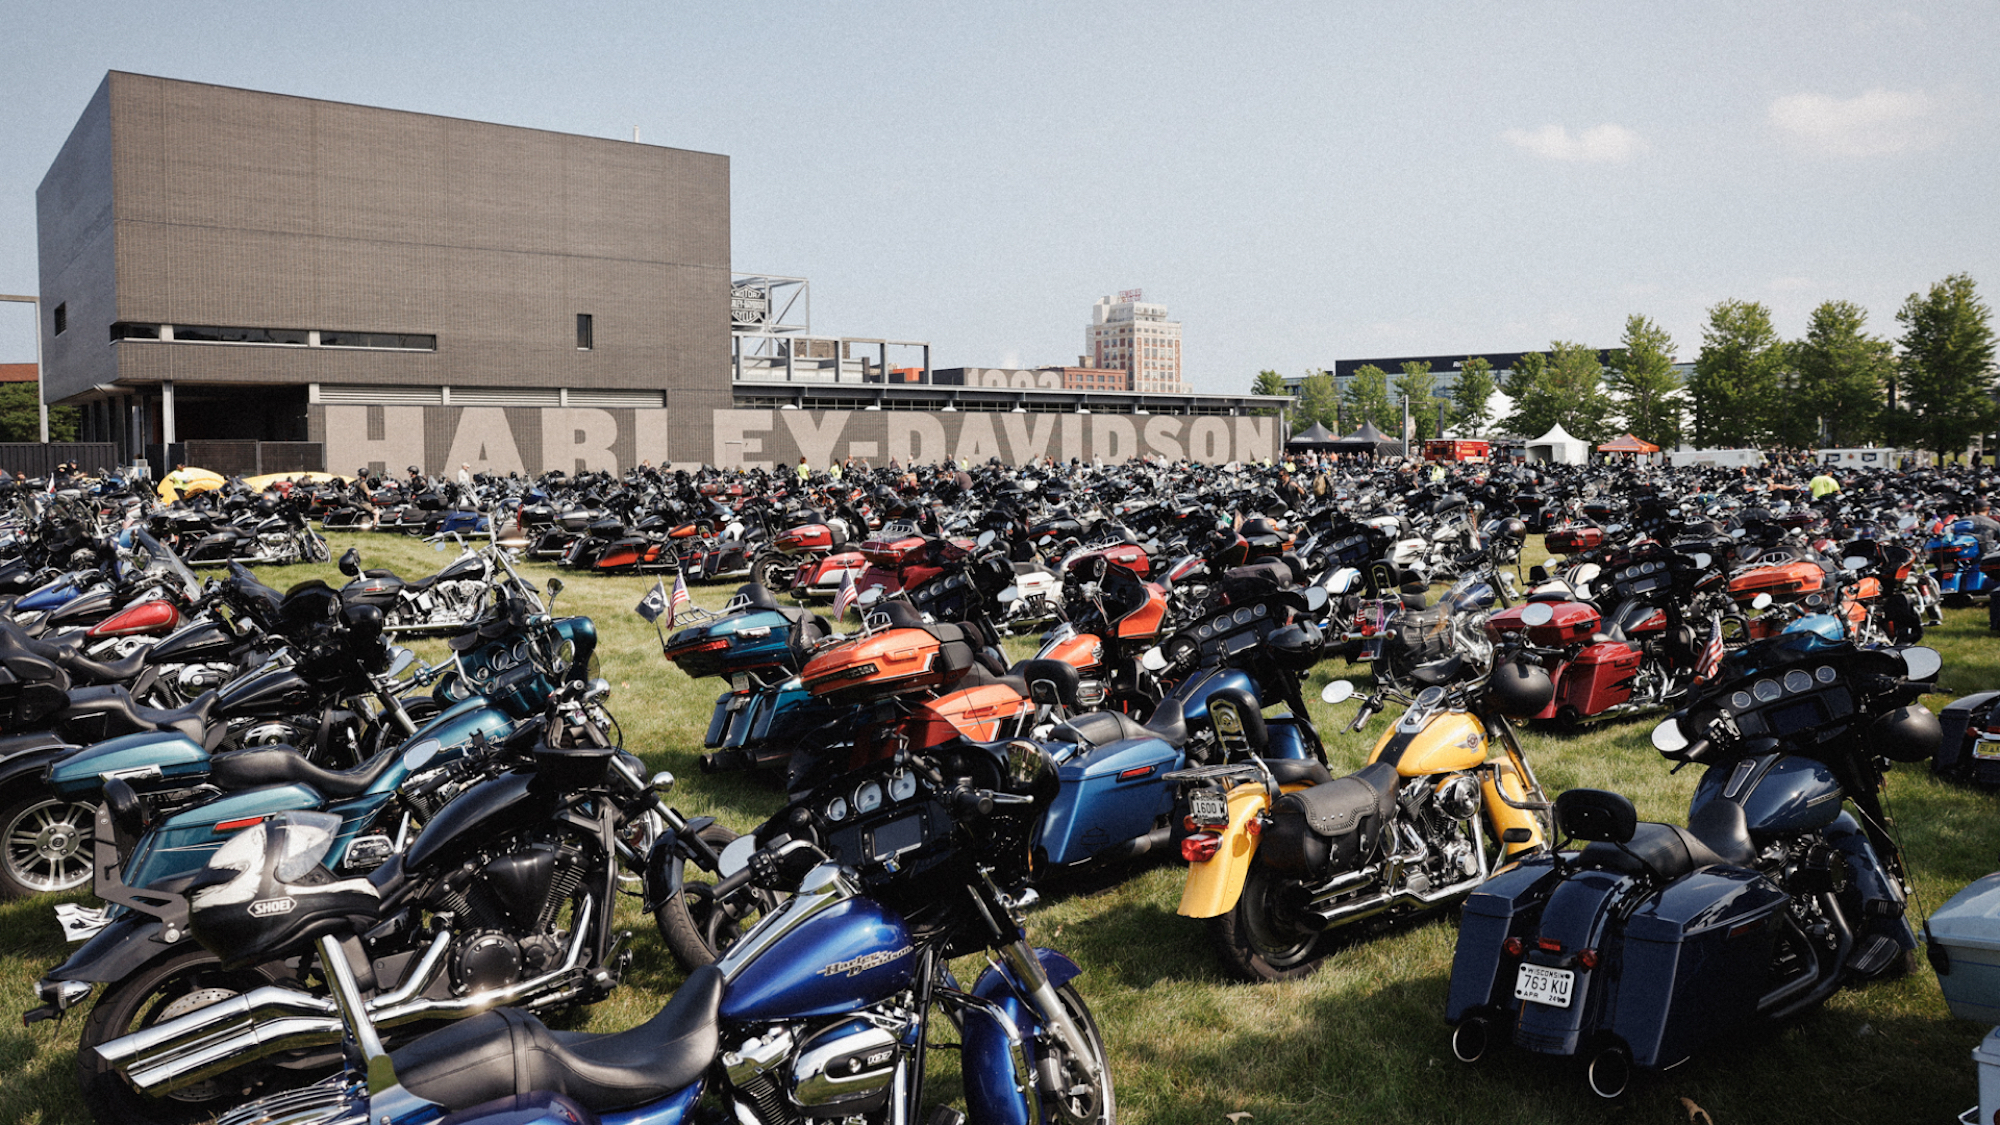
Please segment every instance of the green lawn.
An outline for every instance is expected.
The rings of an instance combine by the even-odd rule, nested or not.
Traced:
[[[1971,1050],[1989,1029],[1950,1018],[1927,965],[1905,980],[1849,991],[1794,1024],[1726,1043],[1640,1088],[1625,1106],[1610,1107],[1589,1095],[1574,1067],[1504,1052],[1477,1070],[1453,1061],[1442,1015],[1454,937],[1451,917],[1347,946],[1306,982],[1252,987],[1225,981],[1200,923],[1175,915],[1183,871],[1161,864],[1051,900],[1031,917],[1033,938],[1076,957],[1086,971],[1078,985],[1107,1031],[1120,1107],[1132,1123],[1216,1122],[1241,1110],[1252,1122],[1687,1122],[1684,1098],[1708,1111],[1716,1123],[1947,1121],[1978,1099]],[[600,629],[602,665],[629,748],[683,779],[672,801],[685,813],[714,815],[742,831],[780,804],[773,787],[742,775],[702,776],[694,766],[718,684],[692,681],[662,660],[653,631],[631,610],[655,579],[565,576],[558,609],[593,615]],[[1971,880],[2000,866],[2000,823],[1994,795],[1941,785],[1919,766],[1892,774],[1887,798],[1920,889],[1919,912],[1928,913]],[[1645,740],[1651,724],[1639,721],[1563,735],[1529,732],[1523,742],[1550,792],[1581,785],[1615,788],[1632,796],[1644,817],[1677,820],[1697,775],[1672,773]],[[83,1121],[71,1071],[77,1022],[0,1031],[0,1066],[15,1077],[0,1089],[0,1122]],[[32,1006],[31,983],[65,951],[46,898],[0,907],[0,1004],[15,1012]],[[618,995],[565,1022],[602,1031],[628,1027],[654,1012],[680,978],[647,919],[631,908],[626,923],[637,933],[635,969]],[[1938,709],[1951,697],[2000,684],[2000,643],[1986,633],[1984,610],[1953,611],[1933,639],[1947,661]],[[415,577],[446,561],[421,544],[380,535],[330,536],[335,553],[358,543],[369,563]],[[1359,766],[1389,715],[1355,736],[1308,692],[1338,769]],[[273,584],[336,573],[327,565],[272,571]],[[734,587],[695,588],[697,603],[717,608]],[[1335,660],[1318,669],[1312,687],[1349,671]]]

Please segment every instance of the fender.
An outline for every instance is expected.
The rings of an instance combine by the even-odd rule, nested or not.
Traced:
[[[162,923],[159,919],[127,913],[115,919],[71,953],[69,957],[45,976],[49,980],[107,983],[119,980],[137,971],[153,959],[179,950],[180,945],[166,942],[162,935]]]
[[[1221,840],[1215,855],[1207,861],[1189,863],[1187,878],[1177,912],[1184,917],[1211,918],[1226,914],[1233,909],[1239,899],[1257,847],[1258,837],[1249,832],[1247,824],[1263,813],[1272,802],[1261,780],[1233,786],[1226,795],[1229,823],[1219,833]]]
[[[68,743],[52,731],[38,731],[0,738],[0,794],[4,792],[27,774],[35,781],[39,781],[41,772],[50,764],[78,751],[83,747]]]
[[[1040,1021],[1025,999],[1022,988],[1010,972],[998,964],[984,972],[969,993],[991,1006],[977,1011],[986,1018],[965,1019],[962,1029],[962,1067],[969,1109],[978,1125],[1038,1125],[1032,1111],[1040,1100],[1034,1089],[1032,1046]],[[1081,970],[1069,957],[1048,948],[1034,947],[1034,952],[1053,988],[1079,977]],[[1018,1051],[1031,1072],[1018,1075],[1015,1062]],[[1022,1090],[1019,1079],[1026,1079],[1029,1088]]]
[[[1513,998],[1514,973],[1504,971],[1496,983],[1494,998],[1503,1006],[1519,1010],[1513,1036],[1516,1045],[1528,1050],[1555,1055],[1575,1055],[1587,1045],[1584,1039],[1604,1024],[1601,1013],[1609,992],[1616,996],[1615,968],[1604,974],[1577,969],[1569,1007],[1529,1004]],[[1640,878],[1606,871],[1572,870],[1554,886],[1542,911],[1538,932],[1541,938],[1557,941],[1564,951],[1601,948],[1614,915],[1628,896],[1644,887]],[[1524,958],[1528,963],[1556,963],[1531,948]]]
[[[716,822],[714,817],[701,817],[688,820],[685,833],[675,833],[657,840],[650,852],[645,866],[643,909],[649,914],[665,902],[681,892],[685,877],[685,862],[694,858],[693,849],[685,842]]]

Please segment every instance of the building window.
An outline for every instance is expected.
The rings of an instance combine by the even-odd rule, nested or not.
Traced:
[[[576,345],[579,350],[590,350],[594,347],[593,336],[593,318],[591,314],[576,314]]]
[[[59,336],[65,332],[67,327],[67,319],[66,302],[57,304],[53,311],[53,334]]]
[[[145,339],[158,340],[160,336],[160,325],[128,322],[115,322],[110,326],[109,337],[111,341],[126,339]]]
[[[436,351],[436,335],[384,333],[339,332],[322,330],[319,334],[321,347]]]

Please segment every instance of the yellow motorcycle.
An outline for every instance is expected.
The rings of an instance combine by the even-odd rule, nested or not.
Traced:
[[[1190,869],[1178,913],[1210,920],[1210,936],[1229,970],[1250,981],[1295,979],[1311,973],[1325,956],[1327,932],[1368,919],[1391,922],[1449,904],[1469,893],[1498,866],[1545,847],[1548,803],[1508,719],[1534,714],[1547,705],[1554,688],[1545,670],[1524,661],[1506,660],[1484,675],[1461,655],[1415,669],[1415,697],[1384,689],[1365,699],[1351,729],[1357,731],[1389,700],[1407,705],[1403,716],[1378,740],[1367,765],[1347,776],[1314,785],[1278,777],[1260,760],[1181,772],[1181,849]],[[1337,704],[1355,694],[1350,682],[1329,683],[1321,698]]]

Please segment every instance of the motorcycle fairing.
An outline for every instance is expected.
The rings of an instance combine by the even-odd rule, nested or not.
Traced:
[[[903,920],[871,899],[855,897],[841,901],[800,922],[734,973],[719,1014],[727,1022],[758,1022],[838,1015],[876,1002],[912,986],[918,955]]]

